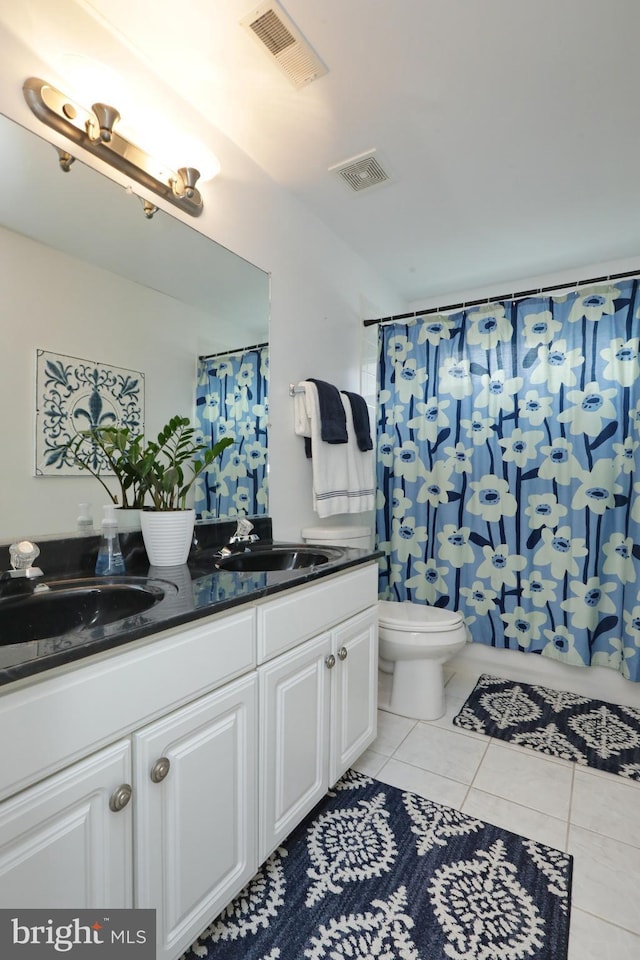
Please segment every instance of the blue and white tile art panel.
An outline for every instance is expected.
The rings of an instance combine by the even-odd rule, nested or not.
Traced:
[[[145,382],[143,373],[91,360],[82,359],[38,349],[36,368],[36,429],[35,476],[80,476],[85,472],[68,458],[66,451],[68,442],[79,432],[107,426],[128,427],[134,435],[144,434],[144,394]],[[109,473],[108,465],[96,463],[95,467],[103,473]]]

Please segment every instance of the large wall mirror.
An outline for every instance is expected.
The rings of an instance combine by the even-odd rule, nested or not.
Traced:
[[[0,274],[2,366],[0,401],[3,410],[0,542],[23,536],[53,535],[75,530],[79,502],[91,502],[96,522],[107,497],[92,477],[36,476],[35,442],[37,395],[36,357],[44,352],[143,373],[145,434],[153,437],[173,414],[194,415],[198,357],[241,352],[269,341],[269,278],[266,273],[162,210],[146,220],[140,199],[78,160],[66,174],[59,170],[57,152],[49,142],[0,115],[3,189],[0,193]]]

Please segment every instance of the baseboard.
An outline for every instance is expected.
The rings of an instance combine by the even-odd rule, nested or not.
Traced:
[[[514,680],[548,686],[603,700],[640,708],[640,684],[627,680],[617,671],[604,667],[583,667],[570,665],[539,655],[504,649],[498,649],[478,643],[468,643],[466,647],[447,664],[447,673],[462,672],[488,673]]]

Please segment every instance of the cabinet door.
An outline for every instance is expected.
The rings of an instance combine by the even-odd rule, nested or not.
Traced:
[[[127,789],[118,794],[118,788],[131,784],[131,743],[126,739],[106,748],[27,789],[0,804],[0,905],[13,908],[126,908],[132,906],[132,875],[131,858],[132,804],[127,801]],[[120,810],[110,810],[110,800],[116,808],[118,798],[126,803]]]
[[[334,671],[327,662],[331,649],[331,636],[325,633],[294,651],[282,655],[259,669],[260,695],[260,833],[259,857],[262,863],[326,792],[329,772],[329,741],[328,734],[331,675]]]
[[[331,736],[331,763],[329,784],[333,785],[374,740],[376,735],[378,658],[377,625],[377,608],[373,608],[347,621],[332,632],[333,652],[336,658],[336,665],[333,671],[333,688]]]
[[[134,760],[137,800],[135,808],[136,907],[156,908],[157,913],[157,958],[177,958],[253,875],[257,868],[257,681],[254,674],[199,699],[134,734]]]

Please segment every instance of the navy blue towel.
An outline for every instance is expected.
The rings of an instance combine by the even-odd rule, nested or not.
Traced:
[[[348,391],[342,391],[343,394],[348,397],[350,404],[353,418],[354,430],[359,450],[363,452],[374,449],[370,431],[370,425],[368,409],[365,400],[361,395]]]
[[[348,443],[346,420],[344,408],[338,389],[333,385],[318,379],[308,378],[317,387],[321,427],[321,439],[329,444]]]

